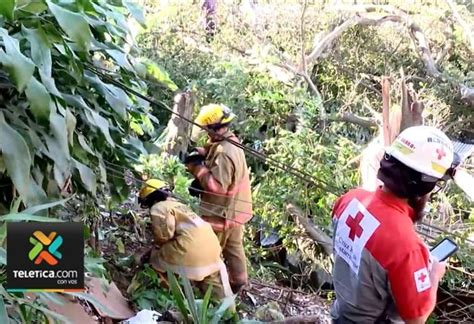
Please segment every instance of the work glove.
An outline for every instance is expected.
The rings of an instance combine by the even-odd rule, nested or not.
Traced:
[[[192,151],[185,156],[183,163],[187,166],[191,164],[192,165],[199,165],[203,164],[204,160],[205,160],[205,156],[199,153],[199,152],[197,149],[193,149]]]

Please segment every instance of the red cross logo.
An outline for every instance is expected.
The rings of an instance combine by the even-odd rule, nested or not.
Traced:
[[[418,278],[418,279],[421,283],[425,283],[424,282],[427,277],[424,272],[420,274]]]
[[[349,215],[346,221],[346,223],[350,229],[349,237],[353,242],[355,238],[355,236],[359,237],[363,234],[363,229],[360,223],[362,220],[364,216],[361,212],[358,212],[354,218]]]
[[[438,155],[438,160],[441,160],[444,156],[445,158],[446,154],[443,148],[441,147],[437,149],[436,148],[436,152]]]

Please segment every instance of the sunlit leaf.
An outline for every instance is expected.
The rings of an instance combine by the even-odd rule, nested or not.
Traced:
[[[35,66],[34,63],[20,52],[18,40],[8,35],[8,32],[4,29],[0,27],[0,37],[2,37],[5,49],[5,52],[2,48],[0,51],[0,61],[4,66],[9,73],[11,78],[16,86],[19,92],[23,92],[25,88],[30,80],[33,74]]]
[[[27,97],[30,104],[30,108],[33,114],[37,120],[48,120],[50,112],[51,99],[48,92],[44,86],[34,77],[32,77],[29,82],[25,90],[26,97]]]
[[[128,8],[130,12],[137,22],[139,22],[142,26],[142,27],[146,28],[146,22],[145,17],[143,13],[143,11],[137,3],[130,1],[123,1],[123,4]]]
[[[45,33],[42,29],[29,29],[22,26],[22,31],[26,36],[30,44],[31,48],[31,58],[41,72],[42,71],[47,77],[51,77],[52,66],[52,62],[50,46],[47,37]]]
[[[62,29],[66,32],[69,37],[85,50],[89,48],[92,37],[92,34],[89,25],[86,20],[81,14],[70,11],[59,6],[55,4],[50,1],[46,1],[50,10],[51,10]]]

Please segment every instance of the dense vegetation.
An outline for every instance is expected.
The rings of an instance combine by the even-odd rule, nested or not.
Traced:
[[[252,172],[255,216],[247,229],[246,244],[252,276],[266,282],[285,284],[320,292],[323,297],[331,298],[320,277],[315,282],[313,273],[331,272],[331,262],[319,244],[308,238],[303,229],[296,225],[286,206],[291,204],[303,210],[317,226],[330,235],[330,211],[336,196],[359,183],[358,163],[362,149],[378,134],[381,117],[381,77],[390,76],[392,109],[400,109],[401,70],[425,105],[425,123],[442,127],[453,138],[473,138],[473,105],[459,96],[459,85],[474,87],[474,48],[448,6],[428,1],[422,4],[391,1],[392,5],[402,7],[425,34],[442,78],[429,75],[404,23],[352,24],[313,60],[302,62],[302,52],[308,55],[328,33],[354,16],[354,12],[345,10],[353,2],[318,2],[311,4],[273,1],[253,7],[250,3],[218,5],[218,32],[212,40],[206,37],[199,5],[191,1],[162,2],[143,0],[145,17],[135,3],[119,0],[43,1],[1,0],[0,101],[0,203],[1,213],[18,220],[46,220],[27,208],[74,195],[69,201],[43,205],[42,213],[54,206],[51,217],[85,221],[89,228],[86,266],[87,272],[106,278],[128,277],[123,284],[138,309],[150,308],[167,309],[186,297],[158,288],[160,280],[150,268],[138,272],[133,279],[131,254],[146,242],[146,220],[131,199],[122,204],[139,185],[141,175],[164,177],[173,184],[180,195],[194,206],[186,191],[191,179],[177,157],[160,155],[161,134],[171,114],[162,106],[153,105],[128,92],[113,80],[170,106],[175,93],[190,89],[197,99],[196,107],[209,102],[223,102],[239,115],[234,128],[248,146],[265,153],[271,159],[305,172],[306,181],[253,156],[247,156]],[[451,184],[433,200],[430,218],[463,244],[452,270],[448,272],[443,288],[461,298],[472,296],[473,247],[471,243],[474,215],[472,204],[458,188]],[[12,297],[1,289],[10,317],[22,321],[38,318],[44,314],[59,317],[43,307],[41,298],[29,304],[22,294]],[[456,6],[470,27],[474,22],[473,9],[460,3]],[[261,247],[260,238],[274,232],[279,236],[271,248]],[[364,13],[374,21],[387,13],[381,9]],[[344,118],[348,113],[365,122],[353,123]],[[436,232],[427,233],[436,240],[444,233]],[[4,247],[5,227],[3,223],[0,236]],[[473,172],[472,159],[466,162],[466,168]],[[3,247],[0,262],[5,264]],[[133,171],[125,177],[125,169]]]

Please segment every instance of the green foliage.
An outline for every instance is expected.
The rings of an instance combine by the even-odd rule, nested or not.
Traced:
[[[188,188],[192,181],[185,167],[179,159],[178,157],[164,154],[159,155],[157,154],[148,154],[150,155],[140,157],[140,164],[135,165],[135,170],[146,176],[148,178],[155,178],[166,181],[170,186],[175,194],[182,200],[189,203],[196,203],[196,198],[189,196]]]
[[[183,316],[185,323],[212,324],[220,323],[221,320],[231,317],[233,315],[226,311],[231,309],[234,304],[234,297],[230,296],[223,299],[220,304],[214,307],[213,306],[210,301],[211,298],[212,286],[209,287],[206,292],[203,299],[196,299],[190,281],[185,276],[181,276],[184,293],[175,276],[172,272],[168,272],[168,279],[174,300],[179,310]]]
[[[157,120],[152,116],[149,105],[114,85],[102,80],[90,71],[91,67],[106,69],[124,84],[142,93],[148,90],[135,69],[140,60],[136,58],[139,54],[138,48],[128,40],[131,36],[127,22],[129,9],[134,17],[143,24],[143,16],[136,4],[119,0],[112,3],[95,0],[66,2],[40,1],[27,0],[22,2],[2,1],[0,14],[12,21],[0,21],[0,76],[8,81],[2,84],[0,104],[0,138],[1,159],[6,167],[1,171],[11,178],[25,205],[33,205],[58,196],[72,178],[73,191],[93,195],[109,191],[113,198],[124,199],[128,190],[123,179],[109,175],[105,161],[125,166],[146,151],[137,136],[153,135]],[[163,82],[164,87],[176,88],[165,72],[151,62],[147,62],[145,67],[152,72],[153,82]]]
[[[161,312],[168,310],[173,306],[172,297],[169,291],[162,286],[162,282],[157,273],[150,265],[145,265],[144,269],[136,273],[127,291],[133,303],[140,309],[148,309],[157,310]]]

